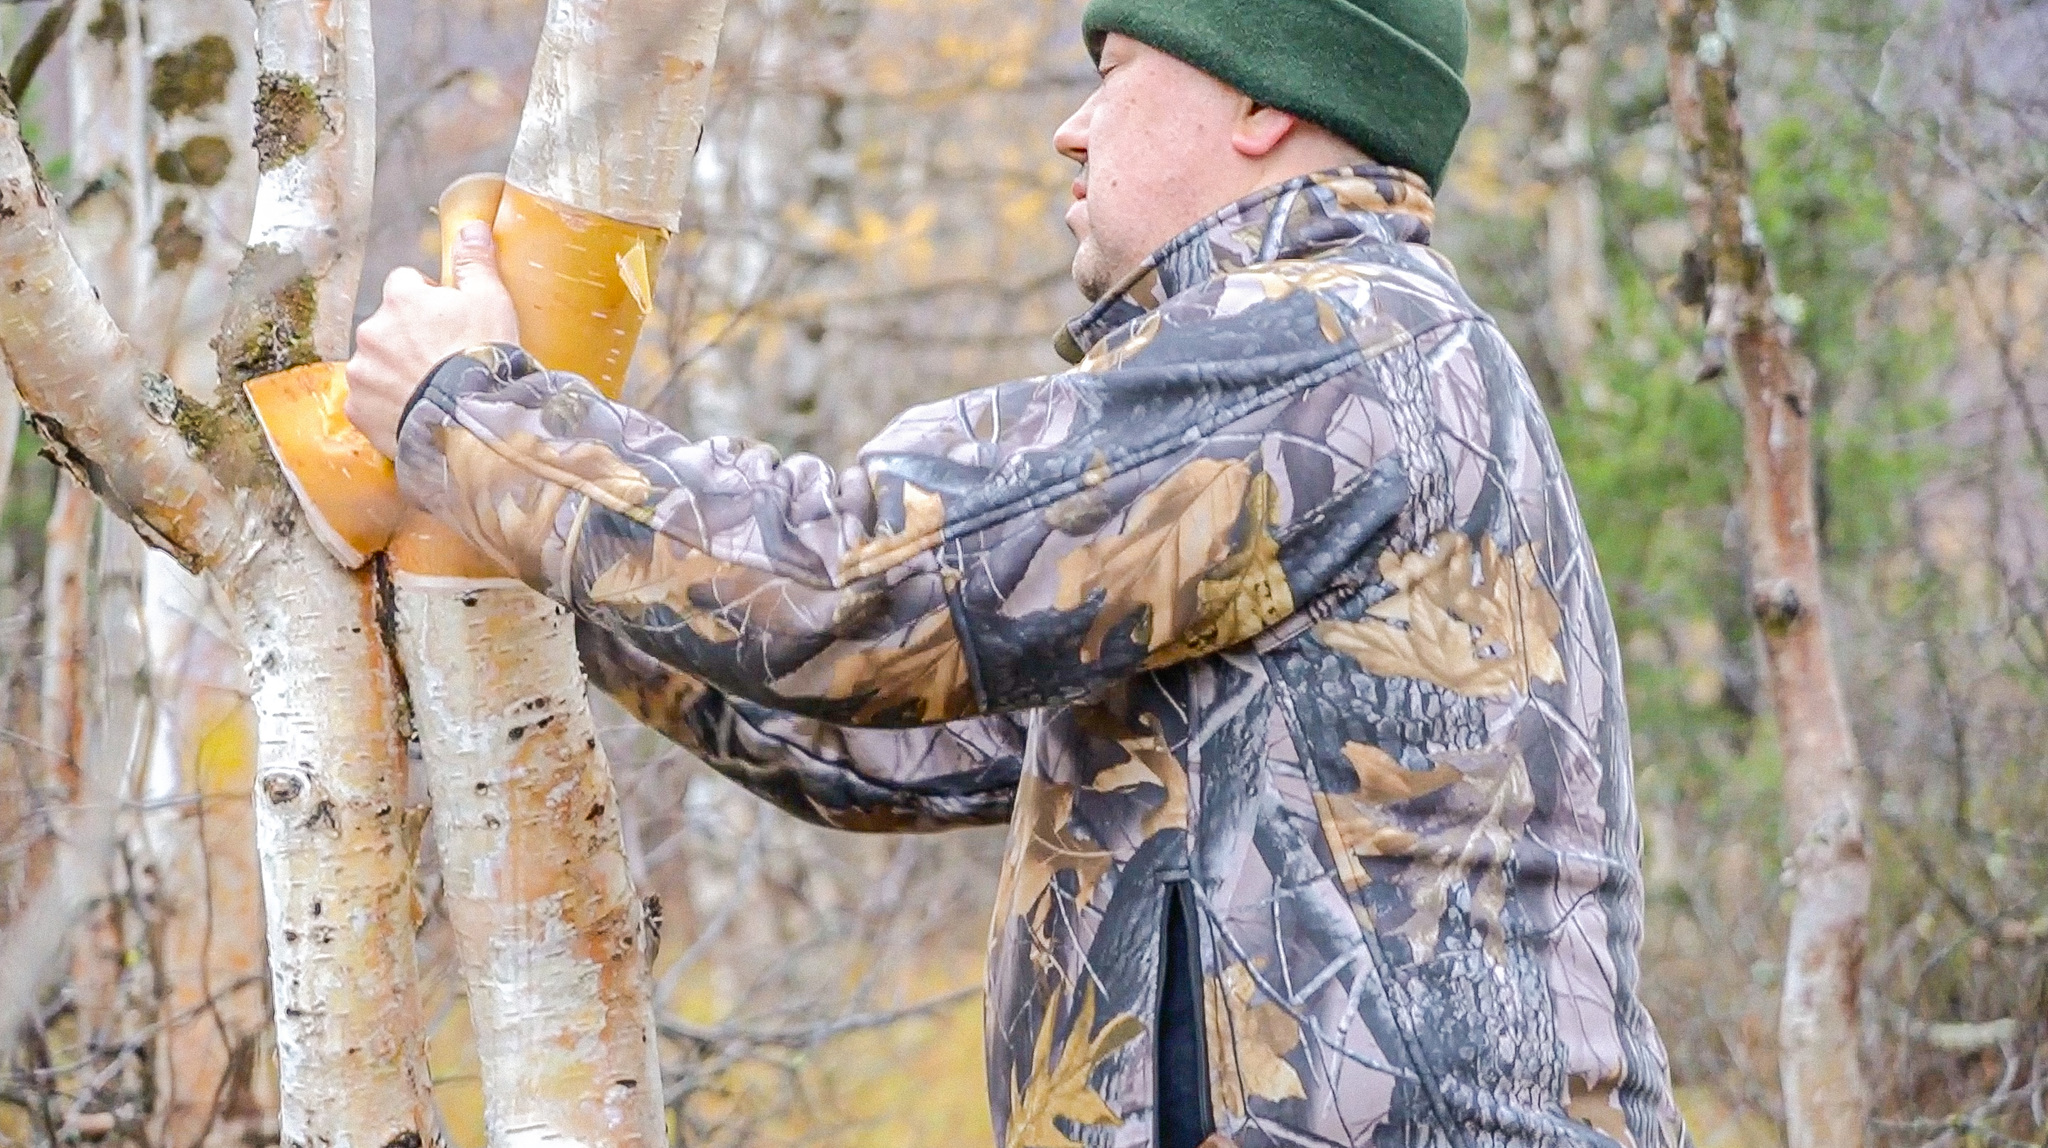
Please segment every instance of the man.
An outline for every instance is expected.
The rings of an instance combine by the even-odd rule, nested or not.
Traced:
[[[987,1069],[998,1139],[1014,1148],[1233,1145],[1682,1145],[1662,1048],[1635,995],[1641,909],[1628,735],[1611,618],[1555,444],[1515,355],[1427,245],[1434,188],[1465,118],[1466,19],[1458,0],[1094,0],[1084,25],[1102,82],[1054,141],[1082,167],[1067,220],[1080,242],[1073,274],[1095,304],[1061,334],[1072,371],[980,390],[905,412],[846,471],[740,440],[691,441],[516,351],[516,326],[481,225],[464,238],[452,288],[396,272],[350,366],[352,418],[399,462],[403,489],[582,619],[592,679],[741,784],[801,817],[852,830],[919,831],[1008,820],[1011,826],[988,958]]]

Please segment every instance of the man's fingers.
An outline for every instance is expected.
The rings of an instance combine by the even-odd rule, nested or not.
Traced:
[[[384,282],[383,297],[388,298],[427,288],[433,285],[416,269],[409,266],[400,266],[391,271]]]
[[[460,229],[452,254],[453,286],[465,290],[475,287],[487,287],[503,291],[497,267],[497,253],[489,224],[473,220]]]

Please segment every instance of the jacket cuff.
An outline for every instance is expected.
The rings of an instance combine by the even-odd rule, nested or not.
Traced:
[[[490,343],[477,346],[443,360],[428,373],[401,414],[397,435],[396,478],[404,499],[458,531],[473,545],[540,592],[565,594],[567,570],[566,540],[551,530],[554,522],[512,522],[502,510],[505,504],[530,509],[544,501],[542,489],[559,485],[559,476],[544,473],[504,441],[542,398],[577,379],[549,374],[531,355],[511,344]],[[582,503],[580,493],[564,491],[554,503]]]
[[[436,427],[451,417],[457,402],[466,395],[485,393],[507,382],[542,369],[539,363],[522,349],[512,344],[485,343],[447,357],[430,369],[408,400],[401,413],[396,437],[403,453],[414,415],[418,412]],[[431,425],[427,437],[431,442]]]

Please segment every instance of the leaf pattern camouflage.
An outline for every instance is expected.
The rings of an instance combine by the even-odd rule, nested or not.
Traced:
[[[988,964],[987,1067],[998,1138],[1009,1148],[1152,1144],[1164,909],[1170,889],[1195,905],[1209,1092],[1218,1129],[1238,1145],[1585,1145],[1669,1148],[1685,1143],[1660,1042],[1637,997],[1641,896],[1629,743],[1612,618],[1551,433],[1515,354],[1426,242],[1433,209],[1418,179],[1360,166],[1295,180],[1244,200],[1178,238],[1063,333],[1071,371],[982,389],[905,412],[843,470],[737,439],[691,440],[506,347],[483,348],[437,367],[401,427],[404,489],[531,583],[578,610],[592,680],[744,785],[799,816],[846,829],[911,831],[1010,822]]]

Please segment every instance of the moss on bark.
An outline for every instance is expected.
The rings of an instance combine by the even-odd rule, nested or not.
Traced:
[[[255,145],[260,171],[269,171],[312,148],[328,125],[316,89],[303,78],[288,72],[265,71],[258,78],[256,101]]]
[[[230,298],[237,300],[212,343],[219,358],[222,378],[239,395],[240,384],[252,378],[318,361],[312,340],[316,306],[316,284],[302,256],[266,243],[250,246],[230,282]]]
[[[228,81],[237,63],[233,45],[225,36],[209,33],[152,61],[149,104],[166,118],[195,114],[224,100]]]
[[[223,179],[232,163],[232,149],[223,137],[216,135],[202,135],[189,139],[177,149],[158,152],[153,167],[158,178],[167,184],[183,184],[206,188],[215,186]]]

